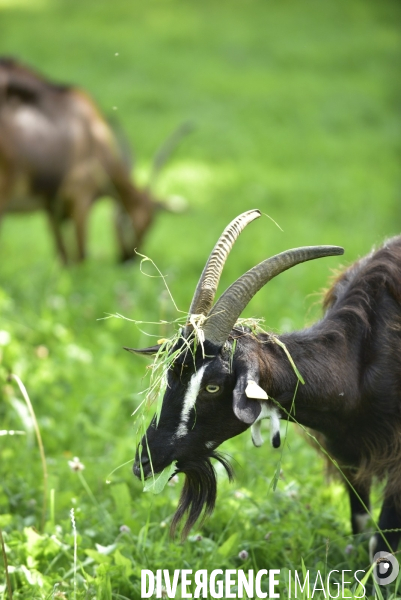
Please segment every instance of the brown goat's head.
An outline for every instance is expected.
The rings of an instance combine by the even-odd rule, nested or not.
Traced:
[[[276,408],[266,401],[268,397],[261,384],[265,385],[267,374],[261,372],[257,339],[246,329],[235,325],[238,318],[254,294],[273,277],[299,263],[316,258],[343,253],[341,248],[330,246],[309,247],[290,250],[264,261],[246,273],[230,286],[213,306],[214,298],[225,260],[235,241],[245,226],[261,214],[257,209],[242,214],[229,224],[219,239],[207,262],[195,292],[189,312],[189,321],[172,351],[177,358],[171,364],[159,420],[154,417],[137,451],[134,467],[134,475],[149,477],[153,470],[156,474],[176,460],[178,471],[185,473],[186,479],[179,506],[172,523],[173,533],[181,518],[188,512],[183,533],[184,537],[205,509],[206,514],[213,510],[216,494],[216,475],[209,459],[218,458],[231,477],[230,466],[215,450],[222,442],[239,434],[252,426],[252,437],[257,446],[260,442],[259,426],[262,418],[270,417],[272,446],[279,446],[279,416]],[[136,352],[148,354],[157,354],[159,346]]]

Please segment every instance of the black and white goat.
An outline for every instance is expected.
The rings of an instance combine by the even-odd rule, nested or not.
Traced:
[[[241,230],[261,213],[255,209],[241,215],[226,228],[212,252],[199,281],[189,310],[190,318],[174,351],[181,346],[184,350],[168,371],[168,382],[158,423],[153,419],[142,442],[142,453],[137,452],[134,471],[139,477],[141,467],[146,478],[151,475],[150,452],[153,470],[157,473],[176,460],[178,470],[187,474],[179,505],[172,523],[173,532],[182,517],[187,514],[184,536],[200,516],[213,510],[216,496],[216,477],[209,458],[218,458],[231,476],[229,464],[214,451],[221,443],[251,427],[254,444],[261,445],[260,420],[270,417],[272,446],[280,445],[280,419],[294,420],[320,433],[319,439],[329,454],[336,460],[345,476],[350,499],[352,528],[355,534],[361,531],[368,515],[370,486],[373,477],[387,479],[379,524],[379,530],[370,540],[371,553],[396,549],[401,535],[401,237],[392,238],[379,250],[356,262],[340,276],[326,295],[324,318],[309,328],[278,336],[262,333],[256,334],[236,324],[238,318],[255,293],[272,278],[298,263],[325,256],[343,254],[343,248],[332,246],[307,247],[290,250],[266,260],[244,274],[228,288],[213,306],[214,297],[226,257]],[[305,385],[300,385],[293,402],[297,379],[285,348],[305,380]],[[160,347],[156,346],[138,352],[155,355]]]

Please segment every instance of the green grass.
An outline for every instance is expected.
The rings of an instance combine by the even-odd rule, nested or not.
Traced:
[[[400,59],[399,2],[367,0],[241,1],[125,0],[0,1],[0,53],[17,56],[57,80],[69,81],[88,89],[105,112],[117,117],[136,152],[135,178],[146,183],[153,154],[167,134],[187,118],[197,126],[177,150],[156,184],[160,199],[176,193],[186,198],[190,209],[182,215],[160,214],[143,248],[163,272],[179,308],[187,311],[194,287],[212,246],[228,221],[242,211],[257,207],[281,224],[283,233],[266,217],[251,225],[241,236],[228,261],[222,278],[221,289],[266,256],[297,245],[336,244],[345,246],[344,265],[401,229],[399,162],[400,138]],[[232,486],[220,472],[218,504],[212,517],[185,543],[168,539],[168,524],[176,507],[182,482],[157,496],[142,493],[141,484],[131,475],[131,463],[109,473],[133,458],[135,447],[133,413],[147,384],[145,360],[122,351],[122,347],[148,345],[149,339],[128,321],[101,318],[115,312],[140,321],[173,320],[178,316],[165,292],[162,280],[141,275],[138,264],[116,267],[110,203],[104,201],[92,212],[89,261],[68,271],[59,267],[43,215],[4,218],[0,238],[0,329],[11,336],[0,348],[0,429],[25,431],[25,436],[0,436],[0,514],[14,599],[76,598],[83,599],[140,598],[140,569],[282,568],[301,571],[301,558],[312,572],[368,567],[367,540],[351,537],[347,500],[339,483],[325,484],[322,461],[291,426],[281,465],[283,473],[275,493],[270,487],[280,456],[267,445],[255,450],[247,433],[222,446],[231,457],[238,477]],[[331,258],[300,266],[282,275],[254,298],[243,316],[266,317],[266,326],[275,331],[302,327],[320,316],[318,296],[339,259]],[[17,386],[6,381],[9,371],[17,374],[27,387],[43,438],[49,474],[49,493],[45,529],[41,530],[43,483],[40,457],[31,422]],[[74,575],[74,540],[70,509],[76,513],[78,568]],[[71,472],[67,462],[77,455],[85,466],[83,473]],[[148,326],[145,330],[162,338],[172,333],[167,327]],[[0,597],[7,598],[3,565],[0,559]],[[378,516],[379,490],[375,492],[374,515]],[[244,562],[237,556],[242,549],[250,554]]]

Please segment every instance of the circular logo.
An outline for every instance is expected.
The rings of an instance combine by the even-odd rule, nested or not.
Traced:
[[[390,553],[385,551],[381,551],[374,555],[373,560],[376,564],[373,570],[374,577],[376,581],[379,585],[387,585],[393,582],[397,578],[399,571],[399,564],[396,558]]]

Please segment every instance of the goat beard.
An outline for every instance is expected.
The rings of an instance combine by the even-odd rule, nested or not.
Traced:
[[[178,464],[178,472],[183,472],[185,475],[185,481],[181,494],[178,507],[175,513],[171,524],[170,531],[171,536],[174,536],[178,525],[183,518],[187,515],[185,523],[181,533],[181,540],[183,541],[187,538],[189,531],[201,517],[200,525],[203,523],[204,519],[213,512],[215,504],[217,492],[217,479],[215,470],[210,460],[212,458],[218,460],[223,466],[227,473],[229,480],[233,481],[233,471],[231,466],[223,456],[216,452],[213,452],[209,455],[193,461],[186,461],[182,467]]]

